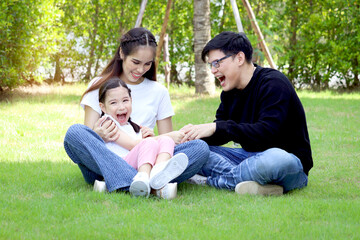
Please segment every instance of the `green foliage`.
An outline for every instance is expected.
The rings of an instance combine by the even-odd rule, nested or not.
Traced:
[[[328,88],[332,77],[339,78],[338,83],[344,87],[350,88],[359,86],[359,63],[360,55],[358,48],[360,43],[359,32],[359,5],[356,1],[329,0],[320,2],[312,1],[287,1],[284,12],[281,16],[285,23],[288,22],[288,32],[284,31],[281,37],[277,40],[278,44],[284,44],[284,50],[285,54],[279,54],[278,66],[287,72],[289,77],[294,84],[300,86],[309,86],[314,89],[319,89]]]
[[[52,81],[88,81],[98,74],[112,57],[119,43],[120,36],[134,26],[139,10],[141,1],[111,0],[81,0],[77,1],[63,0],[5,0],[0,2],[0,88],[14,87],[25,82],[41,81],[45,79]],[[354,89],[360,87],[360,52],[357,48],[360,44],[359,2],[355,0],[326,0],[322,1],[290,0],[283,1],[275,0],[253,0],[251,5],[259,26],[274,60],[279,69],[285,73],[296,87],[307,87],[317,89],[329,88],[334,83],[343,88]],[[180,84],[186,81],[189,85],[193,84],[194,67],[193,34],[193,0],[173,1],[168,26],[171,73],[171,82]],[[211,37],[223,31],[237,31],[230,0],[210,0],[211,16]],[[143,18],[142,26],[147,28],[159,38],[165,14],[167,0],[148,1]],[[254,47],[254,60],[261,65],[268,65],[265,57],[259,46],[259,40],[252,28],[250,20],[241,0],[237,2],[243,27]],[[162,75],[164,62],[160,61],[159,73]]]
[[[191,68],[194,64],[193,43],[193,27],[192,23],[193,13],[193,0],[183,0],[181,1],[172,1],[169,19],[166,32],[169,36],[169,48],[171,71],[171,81],[174,83],[181,83],[178,75],[181,70],[186,69],[188,77],[191,75]],[[142,26],[147,28],[159,37],[161,32],[162,25],[164,21],[167,0],[163,0],[161,1],[148,1],[148,3],[143,17]],[[160,66],[157,71],[161,74],[165,72],[163,68],[164,62],[160,60]],[[160,59],[163,59],[162,55]]]
[[[42,73],[40,67],[43,63],[48,61],[49,53],[54,52],[55,47],[54,40],[57,37],[53,27],[61,14],[58,9],[53,7],[55,1],[51,0],[42,1],[30,0],[15,1],[17,0],[5,0],[0,3],[1,8],[0,12],[0,26],[1,30],[0,35],[0,87],[13,87],[26,81],[41,81]]]
[[[65,14],[62,20],[64,23],[66,40],[70,40],[70,43],[64,41],[65,43],[58,53],[62,56],[61,62],[64,69],[70,68],[71,78],[78,80],[88,81],[99,73],[107,62],[110,60],[119,44],[119,40],[122,34],[134,26],[137,15],[133,12],[138,12],[140,5],[133,1],[117,0],[83,0],[79,1],[66,1],[62,8]]]

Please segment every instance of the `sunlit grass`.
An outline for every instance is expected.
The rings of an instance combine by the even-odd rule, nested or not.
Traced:
[[[83,111],[79,106],[79,97],[86,88],[84,84],[75,84],[77,85],[53,86],[47,86],[25,87],[13,91],[13,94],[8,96],[0,102],[0,111],[2,116],[0,118],[0,130],[1,136],[0,140],[1,152],[0,161],[39,161],[43,160],[54,161],[59,161],[63,160],[63,138],[67,128],[72,124],[77,122],[79,123],[83,122]]]
[[[0,103],[0,239],[260,239],[360,239],[360,233],[360,164],[360,93],[349,94],[328,92],[315,93],[307,91],[298,91],[306,112],[314,160],[314,168],[310,171],[309,184],[305,189],[295,191],[280,197],[263,197],[239,196],[233,192],[183,183],[179,185],[178,197],[172,201],[165,201],[152,197],[148,199],[132,198],[127,193],[100,194],[93,192],[91,187],[85,183],[79,169],[68,157],[63,148],[63,139],[67,129],[71,124],[83,122],[83,111],[79,106],[79,99],[87,84],[76,84],[63,86],[46,86],[21,89],[2,97]],[[194,88],[171,86],[170,93],[176,114],[173,118],[174,128],[178,129],[189,123],[201,123],[213,121],[219,101],[219,89],[214,96],[194,96]]]
[[[298,93],[299,97],[304,98],[331,99],[350,99],[359,100],[360,98],[360,92],[342,93],[343,92],[330,91],[330,90],[319,92],[315,92],[311,91],[301,90],[302,91],[298,91]]]

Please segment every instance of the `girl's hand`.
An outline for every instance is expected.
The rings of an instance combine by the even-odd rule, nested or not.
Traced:
[[[170,132],[165,134],[163,134],[168,136],[170,137],[174,140],[175,144],[180,144],[185,135],[186,134],[182,131],[174,131]]]
[[[110,142],[115,141],[119,138],[120,134],[120,132],[116,125],[112,120],[108,119],[104,116],[100,118],[99,118],[94,125],[94,126],[93,130],[106,142]]]
[[[153,137],[155,136],[154,131],[151,129],[147,127],[143,126],[141,126],[142,138]]]

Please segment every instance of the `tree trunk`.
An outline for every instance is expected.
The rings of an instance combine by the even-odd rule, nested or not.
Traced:
[[[196,93],[203,94],[213,94],[215,91],[214,77],[211,76],[210,69],[206,66],[207,64],[202,61],[201,57],[201,53],[204,47],[211,37],[210,12],[210,0],[194,0],[194,29],[193,27],[194,35],[194,40],[195,62],[195,83]]]
[[[166,9],[165,15],[162,27],[160,35],[160,40],[159,38],[158,46],[156,52],[156,56],[155,63],[156,69],[158,66],[160,61],[161,49],[162,49],[165,35],[168,22],[169,19],[172,2],[172,0],[168,0],[167,4]]]
[[[177,67],[174,67],[170,68],[170,80],[171,78],[170,82],[177,85],[181,85],[182,83],[178,78],[178,72],[176,68]]]
[[[224,13],[226,5],[226,1],[224,0],[222,0],[221,11],[220,9],[219,16],[221,17],[220,20],[221,18],[219,25],[219,32],[223,32],[224,30],[225,19],[226,15]]]
[[[93,16],[93,22],[94,28],[89,30],[90,49],[89,59],[87,69],[85,76],[85,81],[89,81],[92,77],[91,73],[91,69],[94,62],[95,49],[97,32],[98,28],[98,23],[99,9],[99,5],[98,1],[96,1],[95,12]]]
[[[137,17],[136,24],[135,22],[135,27],[140,27],[142,22],[143,15],[147,4],[147,0],[142,0],[139,13]]]
[[[261,48],[264,53],[267,60],[269,64],[272,68],[276,69],[276,67],[269,50],[265,42],[265,41],[264,37],[262,33],[255,17],[255,15],[252,10],[251,6],[248,0],[242,0],[242,1],[249,16],[251,24],[258,38],[259,43],[260,41]]]
[[[124,26],[124,9],[126,8],[122,8],[120,9],[119,22],[119,35],[121,36],[125,33],[127,29]],[[119,0],[120,7],[124,5],[126,1],[122,0]]]
[[[95,71],[94,72],[95,76],[98,75],[98,71],[100,66],[100,63],[99,63],[102,57],[104,44],[105,40],[104,42],[103,38],[99,47],[99,52],[97,56],[96,57]]]
[[[168,47],[169,38],[168,34],[165,34],[164,38],[163,51],[164,58],[165,64],[165,82],[168,89],[169,89],[170,83],[170,70],[171,72],[169,61],[170,63],[169,52],[169,45]]]
[[[298,26],[297,9],[297,5],[296,1],[292,1],[293,11],[294,13],[291,18],[290,28],[291,30],[290,36],[289,43],[290,52],[292,53],[289,60],[288,77],[292,84],[295,85],[296,75],[296,64],[295,64],[297,56],[296,57],[295,51],[297,43],[297,30]]]
[[[53,82],[61,82],[61,71],[60,62],[60,58],[58,54],[56,54],[55,57],[55,72]]]
[[[236,23],[238,31],[239,32],[244,32],[241,20],[239,13],[239,12],[236,1],[234,0],[230,0],[232,7],[234,16]]]
[[[352,71],[354,75],[353,88],[358,88],[360,87],[359,74],[359,70],[358,72],[359,67],[359,63],[356,57],[351,61],[352,63]]]

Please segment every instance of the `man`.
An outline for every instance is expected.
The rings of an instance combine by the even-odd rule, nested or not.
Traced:
[[[206,183],[217,188],[234,190],[240,194],[279,195],[294,189],[299,189],[305,187],[308,181],[308,174],[313,165],[311,150],[304,109],[293,87],[285,75],[276,70],[268,68],[263,68],[252,63],[252,55],[253,49],[249,40],[244,33],[223,32],[209,41],[202,51],[202,58],[205,63],[206,58],[215,77],[219,80],[223,90],[221,94],[221,102],[216,113],[216,120],[212,123],[185,126],[182,130],[186,133],[182,141],[202,138],[209,144],[211,153],[208,161],[201,170],[200,174],[206,177]],[[240,144],[242,148],[231,148],[219,146],[230,141]]]

